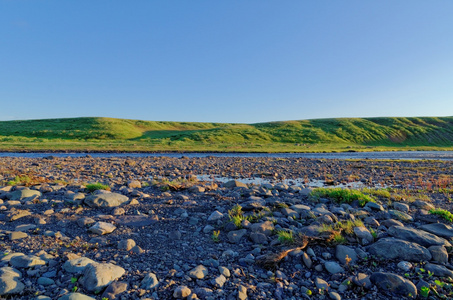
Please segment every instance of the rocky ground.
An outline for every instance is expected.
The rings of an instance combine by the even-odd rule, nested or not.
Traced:
[[[0,158],[0,289],[0,298],[11,299],[325,299],[401,299],[410,298],[451,299],[453,294],[452,236],[453,230],[448,220],[428,212],[435,207],[452,211],[453,163],[436,161],[402,161],[291,159],[265,158],[164,158],[58,158],[50,156],[42,159],[14,158]],[[314,198],[310,184],[320,179],[327,185],[391,187],[390,194],[368,191],[375,200],[361,207],[357,201],[343,204],[328,197]],[[258,185],[240,183],[245,178],[267,179]],[[216,175],[236,179],[226,182],[216,182]],[[199,175],[207,175],[215,181],[197,181]],[[93,183],[103,183],[104,189],[94,191]],[[338,224],[351,224],[350,228],[339,229]]]

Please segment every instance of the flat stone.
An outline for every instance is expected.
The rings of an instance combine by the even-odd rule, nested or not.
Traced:
[[[228,239],[230,243],[238,243],[243,236],[247,233],[247,231],[246,229],[242,229],[240,230],[230,231],[227,235]]]
[[[79,293],[69,293],[57,299],[60,300],[96,300],[96,298],[90,297],[86,295]]]
[[[32,213],[27,210],[25,210],[15,209],[13,208],[7,213],[6,218],[9,221],[14,221],[27,216],[30,216],[31,214]]]
[[[246,184],[236,180],[232,180],[230,181],[229,181],[223,184],[224,187],[229,188],[241,187],[242,188],[248,188],[248,186]]]
[[[27,233],[19,231],[14,231],[9,234],[9,239],[12,240],[17,240],[21,239],[26,238],[29,236]]]
[[[83,286],[83,287],[89,291],[93,291],[100,290],[122,276],[125,272],[124,268],[108,263],[92,263],[87,266],[83,272],[83,276],[79,281]]]
[[[14,294],[18,294],[22,292],[24,290],[25,286],[20,280],[22,276],[21,272],[13,268],[9,267],[3,267],[1,268],[0,269],[0,296]]]
[[[416,298],[417,296],[417,289],[415,285],[410,281],[398,275],[391,273],[375,272],[370,277],[371,281],[381,289],[403,295],[407,297]]]
[[[250,239],[256,244],[266,244],[268,243],[268,239],[266,235],[262,233],[259,233],[254,232],[250,233]]]
[[[303,252],[302,257],[302,259],[305,265],[308,269],[312,268],[313,263],[312,260],[306,252]]]
[[[224,217],[224,213],[223,215],[222,213],[218,211],[214,211],[208,218],[209,223],[210,222],[212,222],[222,219]]]
[[[341,245],[337,245],[336,247],[336,251],[335,255],[342,265],[344,265],[348,262],[346,262],[346,257],[350,258],[349,265],[354,265],[357,260],[357,256],[356,251],[352,248],[347,246]]]
[[[119,206],[128,201],[129,201],[129,197],[116,193],[100,193],[102,194],[91,195],[85,198],[84,203],[90,207],[114,207]]]
[[[388,220],[384,220],[380,222],[381,224],[382,225],[388,228],[389,228],[393,226],[400,226],[404,227],[404,224],[397,220],[393,219],[386,219]]]
[[[136,227],[148,226],[153,224],[158,221],[158,219],[157,215],[153,215],[149,216],[145,215],[126,215],[122,216],[119,216],[114,219],[115,222],[121,225]]]
[[[91,227],[87,230],[93,233],[101,235],[108,234],[114,231],[117,228],[113,224],[105,222],[97,222]]]
[[[53,279],[45,277],[39,277],[37,281],[38,284],[40,285],[47,286],[55,284],[55,281]]]
[[[289,208],[282,208],[281,211],[286,217],[298,218],[299,217],[299,213],[296,212],[296,211]]]
[[[140,287],[147,290],[151,290],[157,288],[159,284],[159,280],[158,280],[156,275],[155,274],[150,272],[144,277],[140,284]]]
[[[309,211],[312,209],[308,206],[300,204],[295,204],[297,205],[292,205],[290,208],[300,214],[300,213],[308,211]]]
[[[199,265],[193,269],[190,271],[189,271],[188,275],[193,278],[198,279],[203,279],[208,273],[208,269],[202,265]]]
[[[24,224],[20,225],[17,225],[14,230],[17,231],[23,231],[21,232],[27,231],[33,229],[37,228],[36,227],[36,225],[32,224]]]
[[[429,224],[420,226],[420,229],[441,237],[448,239],[449,239],[453,238],[453,227],[442,223],[431,223],[433,224]]]
[[[250,229],[252,232],[261,233],[265,234],[266,236],[270,236],[272,233],[274,229],[274,225],[273,223],[269,221],[265,221],[265,222],[251,224]]]
[[[395,202],[394,204],[393,202],[393,206],[396,210],[406,213],[410,212],[409,211],[409,205],[408,205],[405,203]]]
[[[332,274],[343,273],[345,271],[338,263],[329,261],[324,264],[325,269],[330,273]]]
[[[385,238],[380,240],[369,246],[368,251],[370,254],[387,259],[399,259],[411,261],[416,262],[425,261],[429,261],[432,257],[429,251],[424,247],[418,244],[398,239],[392,238]]]
[[[401,221],[407,222],[411,222],[413,221],[413,217],[406,213],[396,210],[388,210],[389,213],[392,218],[395,218]]]
[[[37,256],[31,255],[24,255],[22,256],[16,256],[12,258],[11,257],[10,264],[13,266],[19,268],[29,268],[31,267],[45,265],[46,263],[45,261],[41,259]]]
[[[118,295],[126,291],[128,287],[128,284],[125,282],[112,282],[105,290],[102,295],[102,299],[106,298],[109,299],[121,299]]]
[[[86,257],[79,257],[81,258],[77,258],[66,261],[63,265],[63,269],[68,272],[71,273],[82,273],[86,267],[90,264],[96,263],[96,262]]]
[[[433,276],[446,277],[453,277],[453,271],[450,270],[443,266],[430,263],[427,263],[424,267],[424,269],[433,273],[435,275]]]
[[[41,192],[40,192],[36,190],[31,190],[27,188],[23,188],[25,189],[17,190],[8,194],[7,197],[8,199],[13,200],[24,201],[28,201],[36,199],[42,196]]]
[[[388,233],[390,235],[406,241],[417,243],[425,247],[436,245],[440,245],[451,246],[451,244],[446,240],[435,235],[425,231],[407,227],[395,226],[389,228]]]

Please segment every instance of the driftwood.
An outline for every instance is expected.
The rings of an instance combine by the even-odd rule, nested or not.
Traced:
[[[333,238],[333,232],[323,232],[323,236],[318,237],[308,236],[300,234],[296,237],[294,243],[293,242],[294,247],[282,249],[276,252],[270,253],[257,257],[256,263],[264,268],[269,269],[276,269],[278,265],[290,252],[304,249],[310,244],[326,244],[330,242]]]

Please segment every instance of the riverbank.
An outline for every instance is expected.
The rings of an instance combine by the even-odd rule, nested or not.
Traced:
[[[453,277],[451,255],[453,231],[448,220],[429,212],[432,208],[452,211],[453,179],[453,161],[354,160],[256,157],[107,157],[56,157],[48,154],[45,158],[0,157],[1,241],[0,280],[9,284],[0,285],[0,296],[27,299],[39,296],[43,299],[63,299],[72,293],[80,293],[96,299],[165,299],[189,297],[188,299],[286,299],[404,299],[425,293],[451,297],[452,287],[448,277]],[[314,184],[326,186],[360,187],[365,203],[351,195],[340,198],[332,194],[316,197],[325,190],[316,190]],[[270,254],[280,253],[280,260]],[[391,285],[380,285],[390,280]]]

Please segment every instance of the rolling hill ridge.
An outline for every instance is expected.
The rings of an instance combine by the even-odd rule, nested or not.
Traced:
[[[289,152],[320,151],[323,145],[326,151],[356,148],[360,149],[413,147],[418,148],[431,147],[438,148],[453,147],[453,117],[421,117],[349,118],[321,119],[244,124],[221,123],[178,122],[148,121],[94,117],[47,119],[40,120],[0,121],[0,150],[7,151],[20,149],[41,150],[95,150],[103,145],[110,146],[119,151],[204,151],[274,151],[283,147],[278,151]]]

